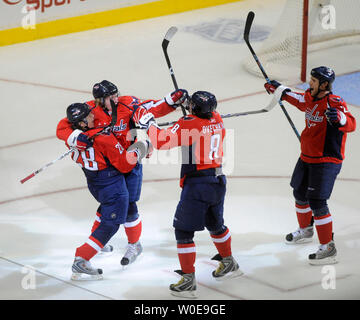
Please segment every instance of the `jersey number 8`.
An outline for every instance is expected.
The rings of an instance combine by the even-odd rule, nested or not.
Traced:
[[[93,147],[91,147],[87,149],[87,150],[79,152],[76,148],[74,151],[73,158],[73,160],[81,166],[88,170],[93,171],[97,171],[98,169],[98,165],[96,161],[95,160],[95,153]],[[80,154],[81,155],[81,159],[79,159]]]
[[[209,159],[212,160],[216,159],[214,158],[219,158],[219,154],[218,154],[220,143],[221,138],[220,134],[216,134],[211,136],[210,145]]]

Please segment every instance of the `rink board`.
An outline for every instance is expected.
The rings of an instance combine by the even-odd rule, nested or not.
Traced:
[[[26,7],[16,7],[12,8],[15,12],[9,11],[9,6],[5,7],[0,2],[0,19],[6,18],[6,15],[11,15],[11,19],[15,19],[19,27],[1,30],[5,27],[0,22],[0,46],[9,45],[17,43],[31,41],[65,34],[93,29],[156,17],[177,13],[219,5],[238,1],[232,0],[163,0],[159,1],[149,1],[136,5],[131,5],[111,10],[96,12],[74,16],[73,12],[67,13],[69,17],[58,19],[53,19],[54,15],[50,16],[50,21],[42,22],[43,19],[42,14],[47,12],[42,6],[36,7],[35,12],[27,11]],[[59,8],[50,8],[54,10]],[[36,23],[40,20],[40,23]]]

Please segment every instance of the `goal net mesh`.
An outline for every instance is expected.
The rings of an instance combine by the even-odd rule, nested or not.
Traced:
[[[302,66],[302,58],[301,60],[303,38],[302,34],[303,26],[303,0],[287,0],[284,6],[283,11],[278,22],[272,30],[269,36],[263,43],[260,49],[256,51],[258,57],[269,77],[281,80],[299,80]],[[307,52],[308,56],[313,52],[339,46],[343,46],[360,42],[360,0],[309,0],[308,17],[308,45]],[[262,77],[261,71],[251,55],[244,62],[244,68],[249,72],[255,75]],[[347,57],[338,57],[345,59]]]

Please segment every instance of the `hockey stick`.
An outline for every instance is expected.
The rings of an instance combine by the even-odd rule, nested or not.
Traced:
[[[175,90],[179,90],[175,76],[169,57],[167,50],[168,46],[170,41],[177,31],[178,29],[174,26],[169,28],[162,42],[162,47],[165,57],[170,73],[175,89]],[[186,116],[186,112],[184,107],[181,103],[181,107],[183,115]]]
[[[76,148],[72,147],[58,158],[48,163],[21,180],[19,181],[23,184],[24,183],[33,177],[58,161],[61,160],[76,150]],[[102,130],[91,137],[91,139],[93,139],[97,136],[101,134],[110,127],[110,131],[116,123],[117,119],[117,107],[114,102],[111,99],[110,101],[112,109],[112,118],[111,123]]]
[[[267,83],[270,83],[270,80],[267,75],[255,52],[252,47],[249,40],[249,36],[251,27],[255,16],[254,12],[250,11],[248,14],[246,21],[244,32],[244,39],[251,53],[262,73]],[[300,142],[300,136],[293,122],[290,117],[281,100],[280,101],[280,98],[278,102],[287,119],[296,135]]]
[[[50,162],[39,169],[35,171],[20,181],[22,184],[36,175],[41,172],[48,167],[52,165],[59,160],[63,159],[75,150],[75,148],[72,148],[68,150],[68,151],[63,154],[58,158]]]
[[[275,96],[274,96],[270,103],[266,107],[259,110],[249,111],[245,112],[233,113],[223,115],[219,115],[224,119],[225,118],[229,118],[234,117],[243,116],[255,114],[264,113],[269,111],[274,108],[278,101]],[[171,121],[173,122],[169,122],[159,123],[158,126],[169,126],[174,124],[178,121]]]

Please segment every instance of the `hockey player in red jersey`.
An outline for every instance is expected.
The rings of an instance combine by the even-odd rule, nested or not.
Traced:
[[[163,116],[175,110],[186,97],[188,92],[181,89],[169,94],[163,100],[141,100],[133,96],[119,96],[117,87],[109,81],[105,80],[93,85],[93,95],[95,100],[86,102],[92,109],[94,116],[94,123],[95,127],[103,127],[109,125],[112,119],[112,113],[116,111],[116,122],[112,129],[113,133],[122,146],[126,149],[136,141],[135,128],[135,123],[145,112],[150,111],[157,117]],[[142,186],[142,164],[138,163],[130,172],[125,175],[125,179],[129,194],[129,202],[127,219],[124,227],[128,240],[128,247],[121,261],[122,266],[133,262],[142,251],[140,240],[142,225],[136,202],[139,200]],[[85,150],[91,146],[91,140],[88,139],[88,134],[79,130],[73,130],[71,123],[65,118],[59,122],[57,129],[57,137],[79,150]],[[101,219],[101,213],[97,211],[97,217],[94,223],[94,227],[100,223]],[[112,251],[112,246],[108,245],[101,250],[106,251]],[[115,109],[112,108],[111,100],[115,105]]]
[[[335,79],[335,72],[330,68],[321,66],[311,70],[311,76],[309,84],[310,88],[303,93],[297,93],[275,81],[264,84],[268,93],[275,93],[281,99],[290,103],[305,113],[305,128],[301,135],[301,154],[293,173],[290,185],[292,186],[295,199],[295,206],[299,228],[286,236],[286,242],[291,244],[311,242],[313,234],[313,222],[315,225],[320,244],[319,250],[315,253],[309,255],[309,263],[315,265],[337,263],[337,253],[333,236],[333,222],[327,202],[331,195],[336,178],[340,171],[345,155],[345,145],[348,133],[354,131],[356,127],[356,121],[349,111],[345,101],[332,93],[332,84]]]
[[[88,137],[93,141],[92,146],[82,151],[75,150],[72,154],[72,159],[80,165],[86,177],[89,190],[94,197],[100,204],[98,211],[101,215],[101,219],[100,223],[92,228],[91,235],[84,244],[76,249],[75,258],[72,268],[72,280],[82,280],[87,279],[94,280],[102,279],[102,270],[91,267],[90,259],[98,253],[118,230],[120,225],[126,223],[129,203],[129,193],[126,185],[125,174],[131,171],[136,165],[148,152],[150,145],[148,141],[139,141],[130,146],[127,150],[124,147],[115,137],[112,132],[105,132],[101,129],[94,129],[94,117],[89,106],[85,103],[73,103],[67,109],[67,118],[74,129],[86,132]]]
[[[190,114],[179,119],[172,127],[161,130],[157,126],[151,114],[144,115],[139,122],[139,126],[148,129],[148,134],[153,145],[156,149],[165,150],[180,146],[182,150],[182,164],[180,180],[180,185],[182,189],[180,201],[177,207],[173,223],[175,230],[175,237],[177,241],[177,249],[181,270],[175,271],[182,276],[178,283],[170,285],[170,292],[176,296],[191,298],[196,297],[195,263],[196,253],[195,244],[193,240],[195,231],[207,229],[218,252],[212,259],[219,261],[219,266],[212,274],[215,279],[220,280],[242,275],[238,265],[232,255],[230,230],[224,225],[223,210],[226,187],[226,177],[222,172],[223,140],[225,136],[225,128],[221,117],[216,111],[217,101],[214,95],[205,91],[197,91],[191,96],[188,108]]]

